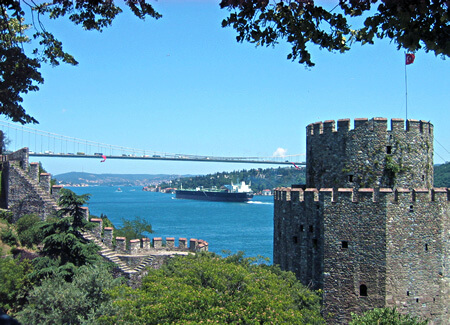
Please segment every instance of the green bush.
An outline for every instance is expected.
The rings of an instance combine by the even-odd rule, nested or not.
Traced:
[[[425,320],[421,320],[416,317],[412,317],[408,315],[401,314],[394,308],[376,308],[367,312],[362,315],[357,315],[352,312],[352,320],[348,325],[370,325],[374,324],[381,325],[426,325],[428,322]]]
[[[17,316],[18,320],[24,324],[96,324],[95,319],[106,313],[114,313],[110,297],[105,291],[123,283],[123,278],[114,278],[106,264],[101,263],[91,266],[84,266],[77,268],[71,282],[67,282],[64,276],[58,275],[52,278],[44,279],[40,285],[33,288],[28,295],[28,303]]]
[[[16,228],[21,245],[32,249],[33,244],[39,244],[43,239],[41,230],[39,226],[41,224],[41,220],[39,216],[32,214],[28,214],[30,215],[25,215],[19,219],[16,223]]]
[[[114,288],[110,291],[113,303],[119,310],[112,314],[106,314],[97,320],[99,324],[197,324],[201,323],[236,324],[326,324],[320,314],[320,297],[301,284],[291,272],[283,272],[278,268],[254,264],[249,260],[234,256],[223,258],[213,254],[205,253],[183,257],[179,256],[170,260],[169,264],[158,270],[151,270],[143,280],[142,288],[134,290],[126,286]]]
[[[4,210],[0,210],[0,219],[6,220],[7,222],[11,224],[14,220],[14,216],[12,212]]]
[[[0,238],[2,241],[4,243],[10,246],[16,246],[18,243],[17,237],[16,236],[11,228],[11,227],[8,226],[7,228],[3,229],[0,233]]]
[[[19,309],[25,302],[26,292],[31,288],[32,284],[29,279],[28,275],[32,270],[32,266],[29,260],[24,260],[21,262],[17,259],[10,257],[0,258],[0,308],[2,308],[9,313],[13,313]]]

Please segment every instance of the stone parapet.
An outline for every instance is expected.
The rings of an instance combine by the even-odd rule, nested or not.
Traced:
[[[338,201],[361,202],[369,201],[376,202],[437,202],[450,201],[450,188],[414,189],[409,189],[399,188],[394,190],[389,188],[361,188],[357,189],[351,188],[337,188],[339,189],[325,188],[320,189],[312,188],[301,189],[293,188],[278,188],[274,190],[274,201],[294,202],[315,201],[319,201],[340,202]]]
[[[145,255],[159,252],[189,252],[208,251],[209,244],[205,241],[200,239],[189,239],[189,248],[187,245],[187,238],[178,238],[178,247],[176,244],[176,239],[173,237],[167,237],[164,241],[162,237],[156,237],[151,240],[150,238],[134,239],[129,241],[128,250],[126,249],[127,245],[125,237],[116,237],[116,245],[115,250],[124,253],[135,255]],[[105,227],[103,237],[103,241],[105,245],[108,240],[107,238],[112,232],[112,228]],[[152,241],[154,245],[150,245]],[[98,232],[95,232],[95,237]],[[92,219],[93,221],[98,219]]]
[[[39,182],[39,163],[35,162],[33,162],[29,164],[30,166],[29,174],[32,179],[37,182]]]
[[[114,228],[112,227],[104,227],[103,232],[103,242],[107,247],[112,248],[113,246],[113,236]]]
[[[52,196],[55,201],[58,201],[60,197],[60,193],[63,187],[62,185],[53,185],[52,188],[51,192]]]
[[[41,173],[39,179],[39,184],[43,190],[47,193],[51,193],[51,186],[50,188],[51,180],[51,174],[47,173]]]
[[[89,220],[89,214],[90,216],[89,209],[88,207],[81,207],[82,210],[84,214],[84,218],[87,220]]]
[[[92,230],[92,232],[96,238],[101,239],[102,237],[103,224],[103,220],[100,218],[93,218],[89,221],[95,224],[95,226]]]

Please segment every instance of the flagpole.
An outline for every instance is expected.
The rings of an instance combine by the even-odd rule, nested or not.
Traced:
[[[406,51],[405,54],[405,58],[404,62],[405,66],[405,94],[406,110],[406,117],[405,121],[407,121],[408,111],[408,99],[407,82],[407,68],[406,55]]]

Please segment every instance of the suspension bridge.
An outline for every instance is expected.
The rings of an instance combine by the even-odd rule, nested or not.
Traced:
[[[102,159],[152,160],[178,161],[239,163],[260,164],[301,166],[307,164],[303,161],[299,161],[305,154],[264,157],[227,157],[171,153],[140,149],[102,143],[58,134],[39,130],[21,125],[17,125],[4,121],[0,121],[0,128],[6,136],[8,142],[7,149],[13,151],[26,147],[29,149],[29,156],[55,158]]]

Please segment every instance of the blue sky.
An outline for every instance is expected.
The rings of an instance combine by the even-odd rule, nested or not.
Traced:
[[[346,54],[331,53],[311,47],[315,67],[310,69],[285,59],[291,48],[283,43],[274,48],[255,48],[252,44],[236,42],[234,29],[221,27],[221,21],[229,13],[219,8],[218,1],[162,1],[154,2],[155,8],[164,16],[159,20],[140,21],[125,8],[110,28],[101,33],[84,31],[66,21],[52,21],[45,24],[64,43],[64,49],[75,56],[79,63],[76,67],[64,65],[54,68],[44,65],[42,71],[45,81],[40,91],[26,96],[24,103],[28,113],[35,117],[41,124],[32,127],[45,131],[104,143],[161,152],[221,156],[271,156],[279,147],[291,155],[305,153],[307,124],[331,119],[368,117],[405,118],[405,77],[404,52],[388,41],[378,41],[375,45],[355,46]],[[435,164],[450,160],[449,83],[449,61],[418,50],[414,64],[408,66],[408,118],[431,121],[434,125],[435,145]],[[73,171],[101,173],[198,174],[265,166],[237,165],[231,164],[108,160],[104,163],[87,159],[40,159],[48,171],[54,174]],[[11,135],[12,148],[20,142]],[[326,6],[335,7],[330,1]]]

